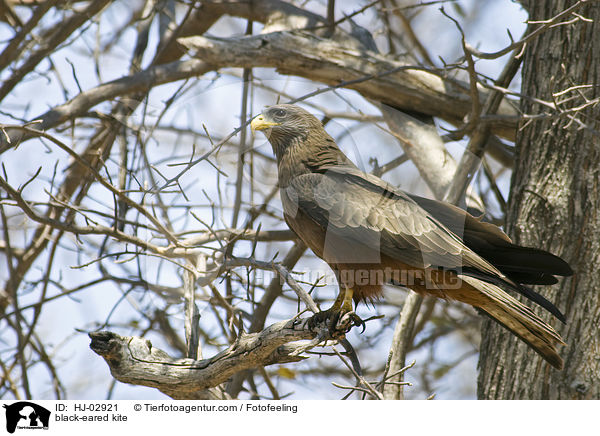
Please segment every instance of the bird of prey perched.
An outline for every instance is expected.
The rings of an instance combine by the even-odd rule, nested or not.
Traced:
[[[326,261],[336,274],[340,292],[332,310],[341,313],[352,312],[352,299],[357,303],[379,297],[386,282],[403,286],[422,294],[466,303],[485,313],[523,340],[555,368],[562,369],[563,363],[554,344],[564,344],[559,334],[528,307],[505,292],[514,291],[539,304],[565,323],[565,317],[554,305],[524,284],[552,284],[558,282],[554,275],[567,276],[573,273],[568,264],[557,256],[542,250],[515,245],[498,227],[481,221],[461,209],[450,204],[405,193],[379,178],[359,170],[339,148],[316,117],[296,105],[282,104],[268,107],[251,122],[251,129],[264,131],[276,155],[281,199],[287,224],[316,255]]]

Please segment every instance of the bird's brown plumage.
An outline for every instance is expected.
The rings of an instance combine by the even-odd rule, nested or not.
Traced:
[[[557,282],[554,275],[569,275],[573,272],[565,261],[542,250],[516,246],[497,226],[482,222],[461,209],[446,203],[407,194],[372,175],[360,171],[339,149],[317,118],[298,106],[282,104],[266,108],[252,123],[252,129],[265,131],[277,158],[280,192],[286,222],[304,243],[329,264],[336,274],[341,289],[352,289],[354,301],[368,300],[380,296],[383,284],[390,283],[405,286],[425,295],[461,301],[481,310],[516,334],[556,368],[563,366],[554,344],[563,342],[557,332],[527,307],[504,291],[513,290],[538,303],[564,321],[564,317],[553,304],[522,284],[549,284]]]

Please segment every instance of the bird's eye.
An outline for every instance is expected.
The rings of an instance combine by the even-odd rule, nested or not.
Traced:
[[[283,109],[279,109],[275,111],[275,116],[279,118],[281,118],[285,117],[287,112]]]

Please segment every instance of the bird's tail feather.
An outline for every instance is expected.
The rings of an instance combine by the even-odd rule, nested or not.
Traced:
[[[555,330],[528,307],[512,297],[496,285],[469,276],[461,276],[462,280],[480,293],[477,303],[468,302],[481,310],[513,333],[526,343],[555,368],[562,369],[563,361],[556,349],[555,344],[564,344],[563,340]]]

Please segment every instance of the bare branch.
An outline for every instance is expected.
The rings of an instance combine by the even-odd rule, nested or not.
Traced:
[[[218,67],[272,67],[282,74],[291,74],[332,85],[338,85],[340,81],[356,81],[346,87],[359,91],[366,98],[384,103],[396,108],[439,117],[458,125],[471,108],[468,87],[461,82],[444,77],[441,72],[396,61],[375,53],[348,49],[333,41],[300,31],[276,32],[263,35],[239,38],[216,38],[198,37],[182,38],[178,41],[195,52],[197,57]],[[494,132],[508,138],[514,138],[516,124],[511,131],[505,130]],[[503,114],[515,114],[514,109],[507,105],[499,112]]]
[[[199,60],[193,59],[185,61],[177,61],[169,64],[155,66],[141,72],[105,83],[80,94],[69,101],[50,110],[34,119],[35,126],[39,131],[50,129],[68,121],[86,115],[91,108],[98,104],[123,95],[130,95],[150,90],[154,86],[201,75],[213,69],[213,67]],[[0,134],[0,154],[8,147],[14,146],[25,140],[35,136],[32,132],[25,133],[21,127],[3,126],[8,136]]]
[[[313,339],[320,334],[328,336],[328,332],[314,332],[308,329],[306,320],[291,319],[274,324],[259,333],[242,334],[232,346],[211,358],[198,361],[191,359],[174,359],[161,350],[154,348],[149,341],[135,337],[122,337],[112,332],[95,332],[88,334],[92,340],[90,348],[105,359],[114,377],[121,382],[157,388],[166,394],[178,399],[188,398],[214,398],[214,394],[206,391],[216,387],[228,380],[233,375],[244,370],[273,364],[298,360],[295,356],[297,349],[283,346],[294,342]]]
[[[412,340],[412,332],[423,298],[423,297],[411,290],[406,299],[400,317],[395,329],[384,377],[381,382],[383,385],[383,395],[385,399],[403,399],[403,383],[403,378],[406,356],[411,346]],[[401,382],[399,384],[389,383],[391,381]],[[395,374],[391,376],[387,376],[388,373]]]
[[[572,24],[574,20],[570,20],[567,22],[559,23],[560,20],[569,15],[574,15],[578,21],[580,19],[583,21],[587,20],[574,13],[574,12],[586,4],[594,2],[599,0],[579,0],[579,1],[550,19],[542,21],[530,21],[529,24],[542,24],[542,25],[518,41],[496,52],[490,53],[482,52],[471,47],[470,48],[471,53],[475,56],[482,59],[496,59],[513,51],[519,52],[526,43],[537,37],[542,33],[558,25]]]
[[[38,49],[30,54],[27,60],[15,70],[9,78],[5,80],[0,88],[0,101],[4,99],[9,92],[22,80],[24,76],[34,69],[38,64],[41,61],[59,45],[63,42],[84,23],[103,9],[111,1],[107,0],[94,0],[89,3],[86,8],[79,12],[73,14],[59,25],[54,27],[54,32],[46,37]]]

